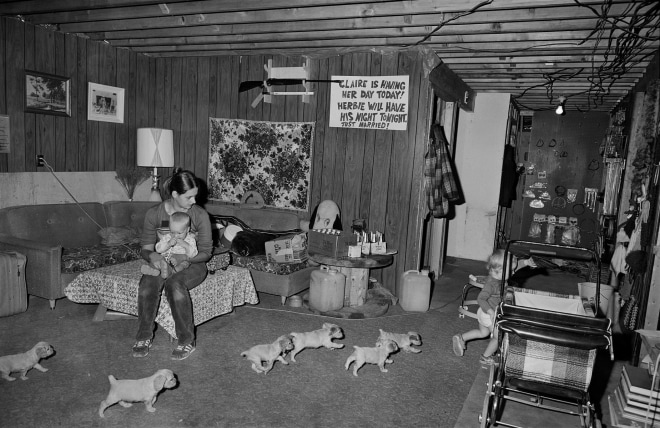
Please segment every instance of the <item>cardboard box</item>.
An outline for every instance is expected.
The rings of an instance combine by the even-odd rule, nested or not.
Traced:
[[[308,252],[336,258],[339,257],[347,257],[349,246],[357,244],[357,235],[352,233],[344,232],[338,235],[324,233],[314,230],[310,230],[308,233]]]
[[[268,262],[289,263],[295,263],[307,260],[307,237],[305,233],[298,233],[284,236],[272,241],[267,241],[265,244],[265,249]]]

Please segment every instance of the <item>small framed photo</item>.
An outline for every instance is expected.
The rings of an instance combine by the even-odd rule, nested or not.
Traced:
[[[70,84],[70,78],[40,72],[25,70],[25,111],[30,112],[71,117]]]
[[[90,82],[88,90],[88,120],[101,121],[119,123],[124,123],[124,96],[125,90],[121,88],[103,85]]]

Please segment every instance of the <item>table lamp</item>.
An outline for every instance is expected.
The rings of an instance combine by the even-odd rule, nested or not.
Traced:
[[[168,129],[154,128],[138,128],[137,133],[137,166],[153,167],[152,186],[149,200],[154,201],[162,201],[159,190],[159,178],[156,171],[158,167],[174,167],[173,138],[173,131]]]

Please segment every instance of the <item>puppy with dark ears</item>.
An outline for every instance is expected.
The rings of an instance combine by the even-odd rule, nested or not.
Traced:
[[[339,339],[343,338],[343,330],[337,325],[329,323],[323,323],[322,328],[320,329],[309,332],[301,333],[292,332],[291,335],[293,338],[294,349],[291,353],[291,361],[296,363],[295,356],[305,348],[318,348],[322,346],[328,349],[341,349],[345,345],[332,342],[333,339]]]
[[[267,374],[273,367],[275,361],[278,360],[283,364],[288,365],[288,363],[283,357],[294,347],[291,334],[281,336],[271,344],[264,344],[256,345],[240,354],[252,363],[251,367],[255,372]],[[263,365],[264,361],[267,365]]]
[[[33,368],[45,373],[49,370],[38,363],[42,358],[46,358],[54,353],[53,348],[46,342],[41,341],[37,343],[32,349],[24,353],[9,355],[0,357],[0,375],[8,381],[14,381],[16,378],[9,376],[13,372],[21,372],[20,379],[25,380],[29,379],[26,375],[29,370]]]
[[[405,352],[412,353],[419,353],[422,351],[419,349],[411,347],[414,346],[421,346],[422,342],[421,337],[418,333],[414,332],[408,332],[407,334],[386,332],[379,328],[380,334],[378,340],[384,340],[388,339],[396,342],[399,348]]]
[[[110,375],[108,377],[110,384],[110,390],[105,400],[101,402],[98,412],[100,417],[103,418],[105,409],[117,403],[124,407],[131,407],[133,402],[144,402],[147,412],[154,412],[157,410],[152,406],[156,401],[159,392],[164,388],[170,389],[175,387],[177,383],[176,377],[172,371],[168,369],[162,369],[150,376],[145,378],[133,380],[117,380],[114,376]]]
[[[353,370],[353,375],[357,377],[357,371],[366,363],[375,364],[379,366],[381,372],[389,372],[385,367],[385,363],[391,363],[392,361],[388,359],[388,356],[398,350],[396,342],[389,340],[381,340],[376,347],[362,347],[354,346],[354,351],[348,358],[345,365],[345,369],[348,370],[351,363],[355,362]]]

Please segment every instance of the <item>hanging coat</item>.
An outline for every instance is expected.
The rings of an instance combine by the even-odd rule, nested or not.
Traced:
[[[437,124],[433,126],[433,133],[435,138],[431,141],[429,150],[425,157],[425,165],[424,172],[427,204],[434,217],[439,218],[446,217],[449,213],[449,202],[453,202],[460,199],[460,193],[447,146],[448,144],[441,126]]]

